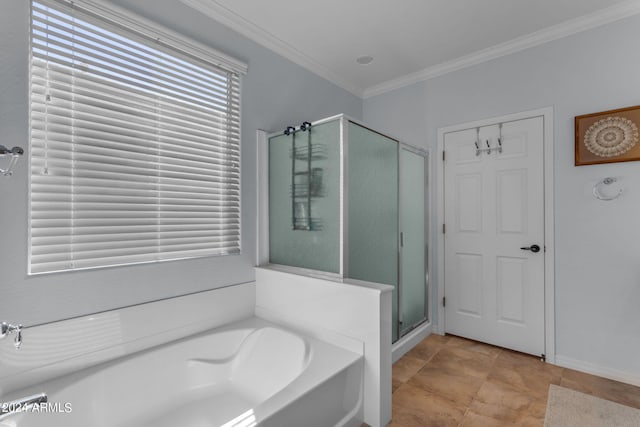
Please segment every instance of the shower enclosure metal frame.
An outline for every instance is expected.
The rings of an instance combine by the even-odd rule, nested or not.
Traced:
[[[352,123],[391,140],[397,144],[398,151],[405,149],[424,158],[425,220],[425,275],[424,279],[425,299],[425,311],[423,320],[407,329],[401,336],[401,322],[402,318],[401,303],[402,287],[401,264],[402,251],[400,210],[402,201],[400,191],[401,183],[398,175],[398,222],[397,226],[398,250],[397,262],[398,266],[398,340],[418,327],[429,323],[431,319],[431,311],[429,303],[430,287],[429,279],[431,263],[428,249],[430,233],[429,196],[430,155],[429,151],[403,143],[396,139],[374,129],[360,121],[343,114],[339,114],[311,122],[311,129],[316,126],[335,121],[340,121],[339,150],[340,155],[339,198],[340,211],[339,216],[341,220],[339,232],[339,272],[336,273],[280,264],[270,263],[269,246],[269,141],[272,137],[283,135],[283,131],[272,132],[258,131],[258,145],[257,149],[258,169],[257,178],[258,190],[258,236],[256,262],[257,266],[266,266],[288,272],[342,282],[362,282],[348,277],[348,241],[349,223],[348,212],[349,170],[348,165],[349,157],[349,129],[348,124]],[[399,154],[397,168],[401,167]],[[299,132],[299,126],[294,131]]]
[[[424,262],[425,270],[424,281],[425,297],[425,306],[424,319],[415,324],[411,325],[406,329],[402,330],[403,320],[403,312],[401,308],[403,288],[402,266],[403,250],[403,225],[401,212],[403,204],[402,193],[398,191],[398,204],[399,208],[398,227],[399,231],[398,258],[398,335],[399,338],[406,335],[419,326],[430,320],[429,298],[430,292],[430,283],[429,279],[430,273],[429,241],[430,233],[429,196],[429,176],[430,170],[429,163],[430,161],[429,152],[405,143],[399,143],[399,150],[404,149],[422,157],[424,161],[424,179],[423,186],[425,194],[424,199],[425,224],[424,229]],[[399,170],[403,169],[401,156],[398,156]],[[401,189],[403,184],[399,174],[398,185],[399,190]]]

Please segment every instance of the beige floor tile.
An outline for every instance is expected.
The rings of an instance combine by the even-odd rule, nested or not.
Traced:
[[[463,348],[472,352],[476,352],[490,356],[496,357],[502,350],[501,348],[491,345],[455,336],[450,336],[450,338],[446,345],[452,347],[456,347]]]
[[[457,426],[464,416],[465,410],[464,405],[456,405],[451,401],[439,396],[408,384],[404,384],[397,389],[393,396],[393,409],[392,420],[395,425],[406,427],[421,426]]]
[[[531,394],[539,398],[546,399],[550,384],[560,385],[562,373],[562,368],[545,363],[534,357],[517,353],[505,351],[499,355],[488,378],[494,382],[508,385],[514,389],[527,394]]]
[[[413,356],[405,355],[393,365],[392,370],[392,378],[403,383],[409,380],[413,376],[427,363],[425,360],[412,357]]]
[[[408,353],[394,365],[392,382],[393,398],[393,419],[389,427],[455,426],[474,427],[511,426],[538,427],[543,426],[549,385],[556,384],[629,406],[640,408],[640,388],[545,363],[535,357],[454,336],[431,335]]]
[[[396,378],[392,378],[392,393],[393,393],[404,383],[400,381],[395,379]]]
[[[500,419],[504,417],[510,417],[515,412],[528,415],[537,418],[544,418],[546,410],[546,396],[542,397],[538,396],[522,391],[507,384],[489,379],[487,379],[480,388],[475,399],[470,406],[470,410],[476,413],[489,416],[493,418]]]
[[[529,367],[539,372],[544,372],[554,376],[561,376],[564,368],[541,361],[538,357],[506,349],[503,350],[498,357],[497,360],[505,364],[515,368],[524,367]]]
[[[428,361],[442,348],[444,347],[451,337],[432,334],[407,353],[406,356],[408,356]]]
[[[500,419],[489,416],[468,411],[459,426],[462,427],[503,427],[508,425],[522,427],[542,427],[544,424],[544,419],[535,418],[528,415],[520,416],[516,414],[512,415],[508,421],[503,418]]]
[[[443,372],[458,375],[466,375],[483,379],[487,377],[495,361],[495,357],[467,350],[463,348],[453,347],[444,347],[432,358],[426,366],[439,369]]]
[[[420,388],[424,390],[441,396],[465,407],[469,405],[478,391],[484,380],[478,377],[462,374],[458,374],[445,371],[438,367],[426,365],[419,373],[409,380],[409,384]]]

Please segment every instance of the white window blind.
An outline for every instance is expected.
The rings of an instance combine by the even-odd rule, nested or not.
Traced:
[[[238,73],[191,57],[183,51],[170,49],[151,38],[81,8],[67,6],[64,1],[33,1],[31,12],[31,101],[30,274],[205,256],[234,254],[240,252],[240,102]]]

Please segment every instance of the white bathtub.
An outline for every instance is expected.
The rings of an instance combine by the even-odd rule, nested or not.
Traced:
[[[205,427],[248,427],[257,425],[267,427],[318,427],[359,425],[362,418],[362,388],[363,360],[361,355],[313,338],[305,337],[259,318],[251,318],[100,365],[4,396],[0,400],[4,402],[44,391],[49,397],[48,407],[37,411],[33,408],[0,419],[0,427]]]

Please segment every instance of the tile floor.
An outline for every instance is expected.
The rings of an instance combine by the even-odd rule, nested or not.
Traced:
[[[606,379],[544,363],[535,357],[453,336],[443,336],[432,334],[393,365],[393,418],[390,427],[445,426],[543,426],[549,385],[556,384],[640,409],[640,388]]]

